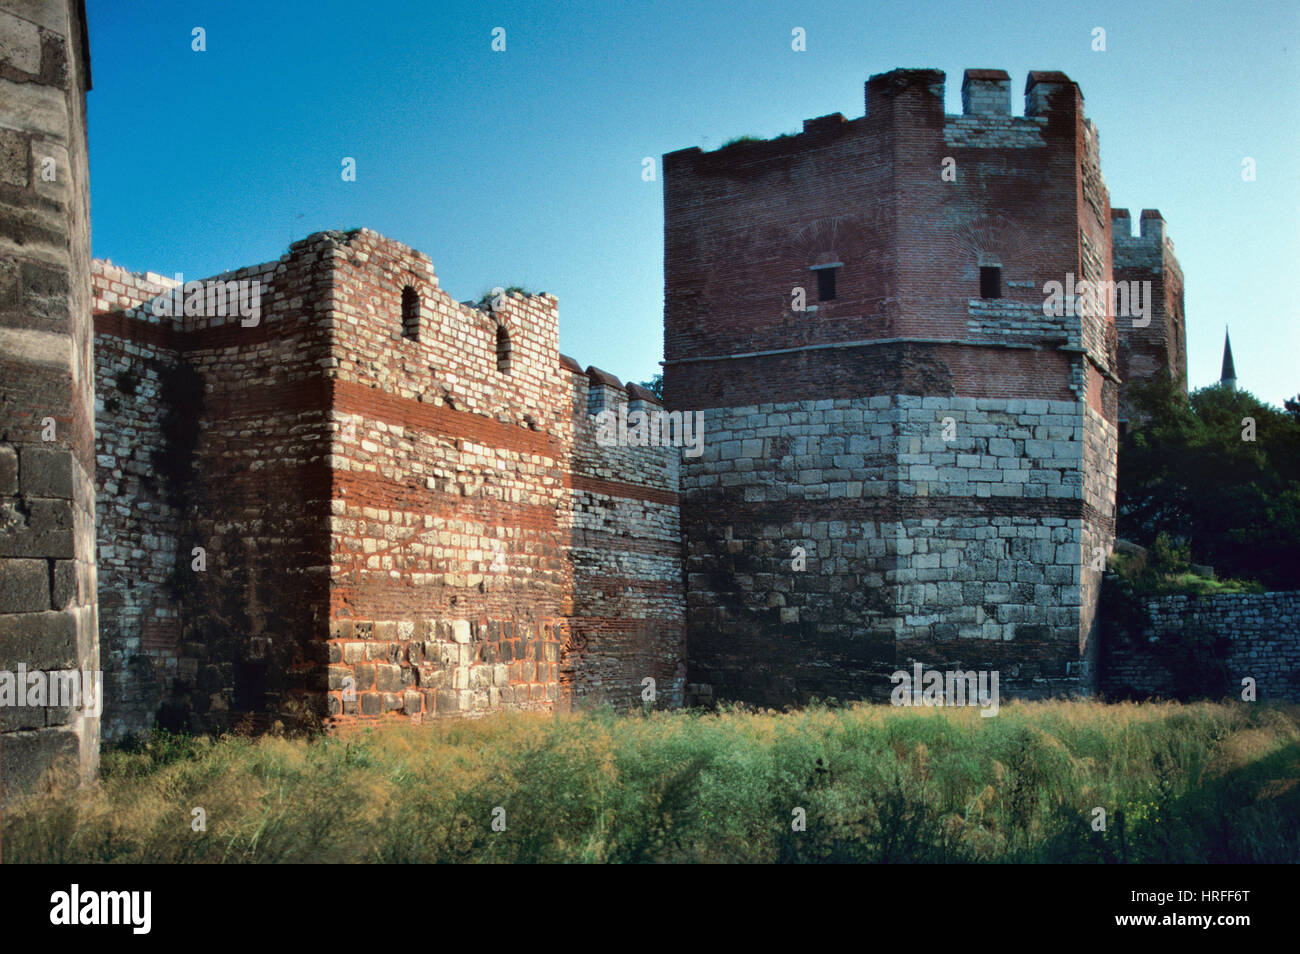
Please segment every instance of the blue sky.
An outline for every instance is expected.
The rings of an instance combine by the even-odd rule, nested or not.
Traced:
[[[368,227],[429,253],[443,288],[460,300],[501,284],[551,292],[560,299],[561,350],[628,380],[648,379],[662,357],[662,196],[659,181],[643,182],[641,159],[693,145],[711,149],[738,135],[770,136],[800,130],[802,120],[836,111],[861,117],[866,77],[897,67],[934,67],[948,72],[947,110],[959,113],[962,70],[1000,67],[1012,75],[1014,113],[1023,114],[1022,85],[1029,69],[1061,69],[1079,83],[1101,136],[1103,169],[1114,207],[1161,209],[1185,272],[1190,382],[1194,388],[1218,379],[1224,327],[1230,323],[1239,384],[1274,404],[1300,391],[1299,303],[1288,278],[1300,269],[1300,121],[1300,5],[1293,3],[920,3],[690,4],[640,3],[244,2],[174,3],[89,1],[93,82],[89,112],[94,254],[135,270],[202,276],[279,257],[293,240],[322,229]],[[794,26],[807,31],[807,52],[790,50]],[[205,29],[207,52],[191,51],[192,28]],[[339,176],[344,156],[356,158],[356,182]],[[491,51],[492,29],[506,29],[506,52]],[[1106,52],[1092,51],[1092,29],[1106,29]],[[1255,159],[1257,181],[1242,182],[1241,162]]]

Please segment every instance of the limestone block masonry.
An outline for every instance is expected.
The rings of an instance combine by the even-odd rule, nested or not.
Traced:
[[[98,671],[95,553],[95,487],[92,343],[90,299],[90,230],[85,105],[90,78],[82,3],[51,0],[0,7],[0,671]],[[0,705],[0,794],[6,799],[37,782],[48,768],[67,768],[75,779],[92,777],[98,762],[98,720],[71,706]]]

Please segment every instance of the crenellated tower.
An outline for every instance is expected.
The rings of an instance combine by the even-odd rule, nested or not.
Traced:
[[[849,120],[838,114],[807,121],[801,134],[704,152],[695,147],[665,155],[665,395],[669,407],[703,410],[707,426],[704,456],[682,462],[682,516],[687,558],[689,679],[721,696],[769,704],[884,695],[890,672],[916,662],[947,668],[1000,670],[1003,687],[1030,695],[1091,689],[1099,573],[1094,554],[1108,551],[1113,535],[1118,383],[1115,323],[1108,309],[1084,309],[1073,288],[1112,281],[1109,200],[1100,170],[1098,138],[1077,85],[1061,72],[1032,71],[1025,86],[1025,116],[1010,115],[1010,77],[1001,70],[967,70],[962,84],[963,114],[945,115],[942,71],[894,70],[866,82],[866,116]],[[1057,308],[1044,307],[1055,284]]]

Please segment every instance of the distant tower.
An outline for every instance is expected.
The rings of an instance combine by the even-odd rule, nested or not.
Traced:
[[[1236,388],[1236,377],[1230,342],[1230,338],[1225,325],[1225,343],[1220,383],[1232,389]]]

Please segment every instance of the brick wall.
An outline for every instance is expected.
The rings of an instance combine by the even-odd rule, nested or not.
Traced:
[[[428,257],[367,230],[317,234],[295,244],[281,259],[214,278],[260,283],[260,319],[247,328],[239,316],[156,316],[157,296],[170,296],[175,281],[96,263],[96,325],[100,374],[101,588],[114,695],[106,717],[114,738],[155,725],[214,731],[239,722],[324,721],[329,725],[473,713],[499,708],[551,708],[582,700],[635,704],[648,676],[663,704],[680,704],[684,677],[676,448],[599,446],[590,414],[629,399],[624,385],[603,372],[575,373],[558,354],[558,314],[553,296],[513,294],[480,306],[456,302],[441,290]],[[195,546],[205,548],[206,571],[192,569]]]
[[[154,315],[150,302],[171,290],[175,281],[156,275],[138,276],[98,259],[92,263],[95,327],[97,530],[99,541],[97,560],[102,660],[107,688],[102,724],[102,737],[114,741],[137,727],[150,727],[179,662],[181,623],[170,580],[176,568],[179,509],[156,472],[158,457],[166,453],[161,417],[163,380],[179,359],[180,323],[171,318]]]
[[[1102,689],[1113,696],[1152,695],[1172,697],[1204,695],[1240,697],[1244,677],[1256,680],[1258,701],[1300,701],[1300,592],[1272,592],[1260,594],[1227,594],[1199,597],[1176,595],[1141,600],[1137,616],[1119,616],[1109,604],[1104,608],[1108,626],[1103,654]]]
[[[630,385],[627,391],[609,384],[610,377],[594,368],[580,373],[573,364],[567,371],[572,390],[574,433],[571,485],[572,520],[569,545],[573,569],[573,607],[561,677],[571,681],[575,699],[625,706],[642,703],[645,678],[652,679],[656,706],[682,706],[685,687],[685,595],[682,572],[681,530],[678,494],[681,453],[677,447],[600,445],[593,416],[602,412],[658,414],[663,408],[649,393]]]
[[[105,492],[100,511],[101,599],[105,606],[105,655],[113,692],[106,706],[106,736],[114,738],[155,725],[215,732],[243,721],[259,727],[276,719],[300,722],[323,710],[327,574],[328,470],[327,392],[319,370],[327,354],[326,324],[317,310],[330,276],[307,245],[299,243],[282,259],[203,280],[257,283],[259,310],[255,319],[205,308],[202,313],[158,316],[159,297],[170,305],[175,280],[153,275],[135,276],[97,262],[94,276],[99,399],[98,478]]]
[[[49,2],[0,8],[0,340],[0,668],[12,672],[20,665],[32,670],[99,670],[93,521],[95,513],[90,287],[90,232],[85,103],[90,81],[84,10],[79,2]],[[6,798],[33,784],[45,769],[62,762],[81,778],[92,777],[98,762],[99,720],[67,708],[5,705],[0,711],[0,793]]]

